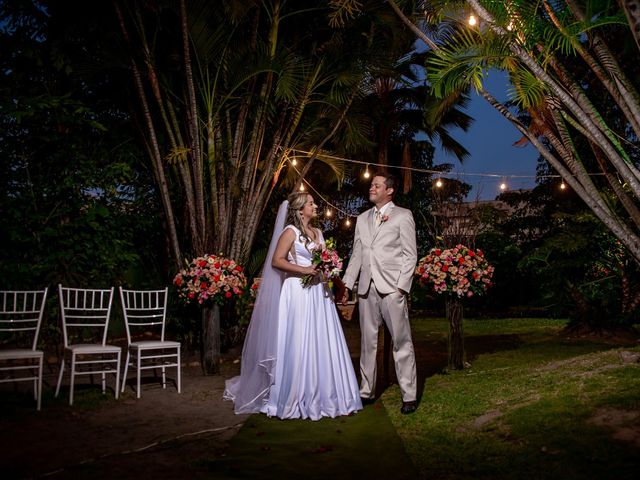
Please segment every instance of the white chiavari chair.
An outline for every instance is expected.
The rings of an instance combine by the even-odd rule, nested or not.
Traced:
[[[28,291],[0,291],[0,334],[2,341],[0,352],[0,383],[23,381],[33,381],[34,397],[37,403],[37,410],[41,410],[43,362],[44,351],[37,349],[38,340],[48,289]]]
[[[70,370],[70,383],[69,404],[73,405],[75,377],[85,375],[101,375],[102,393],[106,392],[106,373],[113,374],[115,378],[114,395],[118,399],[121,348],[106,343],[114,289],[90,289],[70,288],[59,286],[59,293],[64,343],[64,352],[61,364],[55,395],[59,395],[64,370],[67,363]]]
[[[176,367],[176,386],[179,394],[181,390],[181,376],[180,357],[181,343],[165,339],[166,310],[168,294],[168,288],[161,290],[128,290],[121,287],[119,288],[126,328],[128,344],[127,354],[121,389],[124,393],[129,365],[136,370],[136,396],[140,399],[141,387],[141,374],[143,370],[156,369],[160,368],[162,373],[162,386],[166,389],[166,369]],[[149,337],[139,338],[141,334]]]

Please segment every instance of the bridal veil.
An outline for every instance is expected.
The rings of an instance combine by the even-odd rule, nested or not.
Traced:
[[[271,240],[263,269],[261,282],[258,291],[250,323],[246,335],[241,358],[241,374],[227,381],[223,398],[234,402],[234,409],[236,414],[242,414],[259,412],[268,399],[269,390],[275,379],[275,374],[278,332],[278,315],[280,295],[284,278],[284,274],[271,266],[274,252],[280,236],[284,228],[288,209],[288,203],[285,199],[279,208]]]

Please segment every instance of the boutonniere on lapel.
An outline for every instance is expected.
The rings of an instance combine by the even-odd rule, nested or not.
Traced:
[[[383,215],[380,221],[382,223],[384,223],[389,220],[389,215]]]

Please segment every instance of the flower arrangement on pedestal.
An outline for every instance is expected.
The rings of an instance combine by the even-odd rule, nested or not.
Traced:
[[[243,267],[234,261],[221,256],[207,254],[203,256],[194,258],[190,263],[175,276],[173,283],[177,287],[179,295],[186,303],[196,302],[200,304],[208,302],[214,302],[220,305],[234,296],[240,296],[244,294],[247,286],[247,280],[243,272]]]
[[[490,287],[494,269],[488,262],[480,249],[474,250],[460,244],[451,249],[434,248],[424,257],[419,260],[415,273],[418,277],[418,283],[424,286],[431,287],[437,294],[446,294],[446,316],[449,322],[449,369],[464,369],[464,362],[463,310],[461,299],[483,294]]]
[[[483,253],[480,249],[474,250],[460,244],[450,249],[433,248],[425,257],[420,259],[416,268],[419,284],[426,286],[432,286],[436,293],[447,293],[461,297],[469,297],[483,294],[491,285],[491,280],[494,270],[485,258]]]
[[[174,278],[173,282],[177,289],[180,297],[186,303],[196,303],[202,305],[202,366],[204,374],[213,374],[219,371],[221,336],[220,306],[236,297],[242,297],[246,291],[247,280],[243,272],[243,267],[232,260],[220,255],[207,254],[187,262],[186,268],[179,271]]]

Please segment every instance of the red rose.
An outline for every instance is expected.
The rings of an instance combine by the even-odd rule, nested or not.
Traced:
[[[442,269],[440,269],[444,272],[447,272],[449,268],[449,266],[447,265],[443,265]]]
[[[217,269],[219,269],[221,265],[219,262],[215,262],[217,263],[214,263],[214,267]]]
[[[180,286],[181,286],[183,282],[182,277],[176,277],[174,281],[174,284],[179,287]]]
[[[241,272],[243,270],[242,266],[238,265],[235,268],[236,271]]]
[[[206,290],[207,286],[206,282],[202,282],[200,286],[200,288],[204,290],[205,288]]]
[[[198,262],[198,266],[202,267],[206,266],[207,262],[203,260],[202,260]]]
[[[462,257],[461,256],[458,260],[459,265],[462,265],[464,262],[464,258]]]
[[[228,298],[230,298],[232,296],[232,292],[228,291],[225,293],[225,297]]]
[[[188,295],[188,298],[193,299],[195,297],[195,293],[194,292],[190,292]]]
[[[470,251],[469,249],[468,254],[470,257],[474,257],[475,255],[475,254],[471,249]]]
[[[441,252],[441,250],[439,249],[435,249],[434,253],[435,253],[436,256],[439,256]]]

